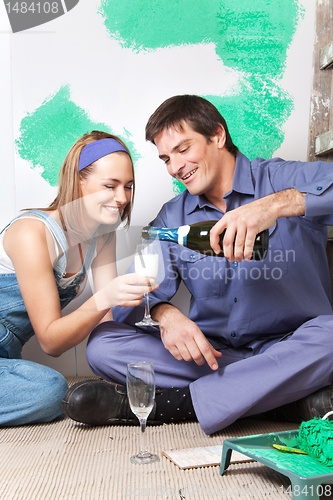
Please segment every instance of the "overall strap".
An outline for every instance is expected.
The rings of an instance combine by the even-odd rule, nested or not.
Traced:
[[[34,210],[29,211],[24,213],[33,214],[43,219],[61,247],[63,254],[54,266],[54,270],[58,272],[60,275],[64,275],[66,272],[67,258],[68,246],[66,238],[64,233],[62,229],[56,221],[48,214],[42,211]],[[94,257],[97,241],[97,237],[93,236],[87,250],[82,267],[81,273],[85,274],[89,268]]]
[[[62,250],[62,255],[54,266],[54,270],[62,277],[66,272],[68,245],[64,232],[57,222],[47,213],[41,210],[33,210],[27,210],[16,217],[1,230],[0,234],[10,226],[12,222],[25,215],[34,215],[43,220]],[[89,268],[94,257],[97,241],[97,237],[93,236],[86,252],[81,272],[85,273]]]
[[[96,248],[97,241],[97,237],[93,236],[90,241],[91,241],[86,252],[86,254],[84,260],[82,269],[85,274],[89,268],[90,268],[92,260],[93,260]]]
[[[41,210],[29,210],[24,212],[17,217],[18,218],[25,215],[34,215],[39,218],[43,220],[61,248],[62,255],[59,259],[54,266],[54,270],[58,272],[61,275],[65,274],[66,270],[67,258],[67,254],[68,248],[67,241],[65,235],[63,231],[59,225],[50,215],[45,212]]]

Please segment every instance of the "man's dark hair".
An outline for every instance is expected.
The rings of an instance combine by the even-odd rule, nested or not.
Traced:
[[[218,130],[219,126],[222,125],[226,134],[226,141],[225,146],[228,151],[236,157],[238,149],[233,143],[225,120],[215,106],[209,101],[199,96],[193,95],[178,95],[170,98],[163,102],[150,117],[146,126],[146,140],[155,144],[155,139],[164,129],[174,128],[182,130],[184,121],[191,126],[193,130],[205,137],[208,143]]]

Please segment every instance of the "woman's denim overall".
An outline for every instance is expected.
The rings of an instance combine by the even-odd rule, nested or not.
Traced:
[[[43,422],[50,421],[62,415],[61,399],[68,385],[62,375],[47,367],[21,359],[21,353],[22,347],[34,334],[23,300],[15,274],[0,274],[0,425],[19,425],[25,423]],[[43,219],[58,243],[62,251],[62,255],[53,268],[62,309],[74,299],[89,267],[93,258],[96,246],[96,240],[88,247],[82,268],[71,284],[65,288],[61,287],[60,280],[66,273],[67,254],[68,248],[65,236],[61,228],[52,217],[45,212],[36,210],[31,210],[24,213],[37,216]],[[44,314],[42,309],[39,314]]]

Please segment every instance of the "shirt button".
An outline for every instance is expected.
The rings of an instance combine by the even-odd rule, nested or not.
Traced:
[[[317,190],[320,191],[322,190],[322,186],[317,186]]]
[[[236,332],[231,332],[231,337],[234,338],[236,337]]]
[[[234,300],[235,304],[237,301],[237,297],[235,297]]]
[[[193,253],[190,257],[191,260],[194,260],[195,259],[195,255]]]

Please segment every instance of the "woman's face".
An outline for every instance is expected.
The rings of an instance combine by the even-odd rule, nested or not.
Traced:
[[[86,222],[88,226],[97,227],[101,224],[114,224],[120,220],[120,216],[126,205],[130,202],[132,195],[132,189],[134,181],[131,161],[128,154],[124,152],[115,152],[101,158],[96,161],[92,172],[87,178],[81,180],[81,186],[84,204],[88,218]]]

